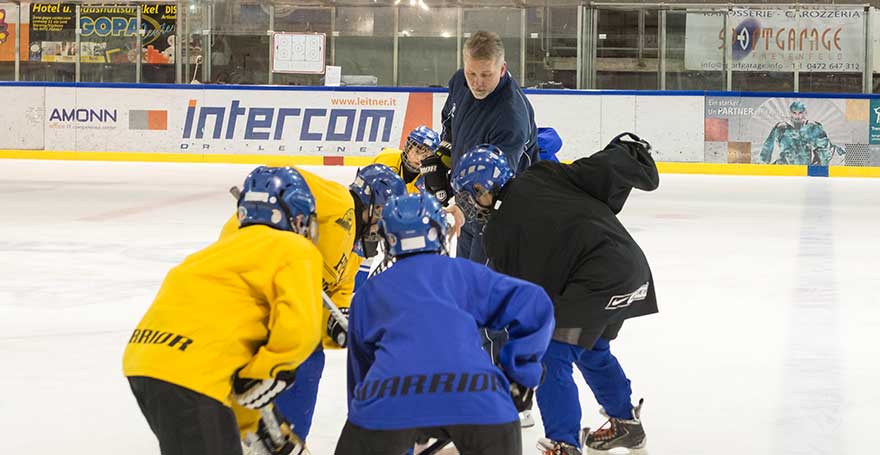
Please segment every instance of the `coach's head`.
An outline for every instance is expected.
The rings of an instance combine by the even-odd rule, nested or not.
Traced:
[[[507,70],[502,40],[498,34],[484,31],[478,31],[465,41],[463,51],[464,73],[471,93],[477,99],[482,100],[492,93],[498,85],[501,79]]]

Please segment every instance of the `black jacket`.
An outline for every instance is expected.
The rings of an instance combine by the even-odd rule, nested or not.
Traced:
[[[545,161],[536,164],[514,179],[503,188],[483,235],[484,246],[492,267],[501,272],[541,285],[554,301],[556,324],[555,340],[590,348],[601,335],[613,339],[624,319],[658,312],[651,270],[641,249],[616,217],[633,188],[649,191],[658,188],[659,178],[656,166],[647,149],[639,143],[614,141],[603,150],[590,157],[580,159],[569,165]]]
[[[460,157],[475,145],[487,143],[497,146],[504,152],[510,166],[517,174],[539,159],[536,141],[537,137],[537,130],[534,119],[534,111],[530,103],[515,80],[507,72],[501,79],[495,90],[483,100],[476,100],[470,91],[463,70],[459,70],[451,78],[448,85],[449,93],[442,111],[442,138],[452,144],[452,166],[449,168],[454,169]]]

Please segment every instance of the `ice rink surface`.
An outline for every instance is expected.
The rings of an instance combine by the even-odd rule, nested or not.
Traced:
[[[872,454],[880,450],[880,365],[880,180],[663,175],[656,193],[635,192],[620,217],[644,249],[654,272],[661,314],[628,321],[612,348],[631,377],[635,395],[646,399],[643,415],[650,455]],[[189,254],[212,242],[235,207],[227,188],[240,184],[252,165],[109,163],[0,160],[0,445],[2,454],[158,454],[158,448],[121,373],[121,355],[131,332],[153,298],[167,270]],[[344,351],[329,352],[309,445],[315,455],[331,454],[346,416]],[[604,420],[580,377],[585,425],[599,426]],[[354,168],[312,168],[348,184]],[[540,425],[524,432],[524,453],[535,454],[534,441],[543,434]]]

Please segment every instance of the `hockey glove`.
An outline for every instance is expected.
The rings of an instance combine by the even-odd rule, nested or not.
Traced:
[[[262,408],[258,429],[256,433],[248,433],[243,439],[244,455],[309,455],[310,453],[301,438],[294,433],[291,425],[283,416],[275,406]]]
[[[529,388],[512,381],[510,383],[510,392],[514,405],[518,412],[523,412],[532,408],[533,401],[535,392],[535,388]]]
[[[427,192],[435,196],[442,205],[446,206],[453,192],[450,184],[449,177],[450,171],[448,165],[443,163],[443,159],[439,154],[435,154],[421,161],[420,172],[423,178],[425,188]]]
[[[331,314],[331,315],[328,321],[327,330],[328,336],[338,345],[343,348],[347,347],[347,332],[338,319]],[[339,308],[339,310],[345,317],[347,320],[349,312],[349,308]]]
[[[451,163],[452,159],[451,157],[452,153],[452,144],[446,141],[441,141],[435,153],[441,158],[441,162],[448,168],[452,167]]]
[[[271,403],[274,398],[294,382],[295,378],[295,371],[279,372],[274,378],[259,380],[261,379],[240,378],[237,371],[233,376],[233,389],[232,398],[245,408],[254,409],[259,409]]]

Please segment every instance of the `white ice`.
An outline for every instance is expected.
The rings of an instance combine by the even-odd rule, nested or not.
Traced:
[[[877,409],[880,404],[880,298],[876,295],[880,284],[880,180],[662,175],[659,191],[633,194],[621,217],[645,251],[654,271],[661,313],[627,322],[613,348],[631,379],[636,397],[646,397],[643,418],[652,455],[871,454],[880,450]],[[240,183],[251,165],[107,163],[0,160],[0,454],[158,454],[157,444],[140,413],[121,372],[121,356],[129,334],[153,298],[166,272],[186,255],[212,242],[235,207],[227,188]],[[344,352],[329,352],[310,442],[314,454],[331,454],[346,415]],[[604,422],[580,377],[583,424],[595,427]],[[535,454],[534,441],[543,434],[540,425],[523,433],[524,453]],[[353,173],[352,168],[330,167],[315,170],[345,183]]]

